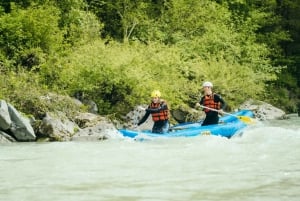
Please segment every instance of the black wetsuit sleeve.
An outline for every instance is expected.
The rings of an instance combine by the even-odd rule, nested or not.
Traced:
[[[144,123],[147,119],[149,117],[150,113],[151,112],[147,111],[149,109],[146,109],[146,113],[145,114],[140,121],[139,121],[137,125],[139,126],[140,125]]]
[[[222,97],[220,95],[216,94],[214,96],[215,101],[214,99],[215,102],[220,102],[221,104],[221,108],[220,109],[224,110],[226,107],[226,103]]]

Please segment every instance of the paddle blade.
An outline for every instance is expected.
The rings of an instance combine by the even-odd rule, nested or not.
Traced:
[[[255,123],[253,118],[246,116],[237,116],[239,119],[245,123],[250,124]]]

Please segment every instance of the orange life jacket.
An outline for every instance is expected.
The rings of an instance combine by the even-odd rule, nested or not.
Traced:
[[[151,113],[152,117],[152,119],[154,122],[162,120],[165,120],[169,119],[169,110],[165,109],[166,110],[161,110],[157,112],[153,113]],[[150,108],[153,109],[159,108],[162,104],[162,102],[154,103],[153,102],[150,104]]]
[[[210,95],[205,95],[203,105],[210,108],[218,110],[221,108],[221,103],[219,102],[215,102],[214,98],[214,94]],[[204,111],[206,112],[210,111],[209,109],[205,108]]]

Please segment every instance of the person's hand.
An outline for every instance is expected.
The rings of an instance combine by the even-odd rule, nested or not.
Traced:
[[[135,123],[132,127],[133,129],[137,129],[138,127],[137,123],[136,125]]]
[[[200,103],[198,102],[195,104],[195,108],[199,108],[200,107]]]
[[[224,115],[224,111],[221,109],[219,110],[218,111],[218,112],[220,115]]]

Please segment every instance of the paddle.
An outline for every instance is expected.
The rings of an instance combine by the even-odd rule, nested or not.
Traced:
[[[254,121],[251,117],[245,116],[241,116],[233,115],[233,114],[222,111],[222,113],[232,116],[233,116],[237,118],[243,122],[249,124],[254,123]],[[201,105],[200,106],[200,107],[208,109],[213,111],[220,112],[219,110],[211,108]]]
[[[175,125],[170,127],[169,130],[169,131],[182,130],[189,128],[190,128],[189,125],[192,124],[198,124],[196,125],[200,124],[201,125],[203,121],[204,120],[200,120],[195,122],[190,122],[182,123],[179,125]]]

